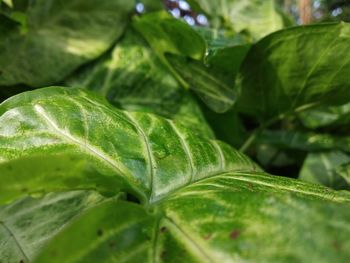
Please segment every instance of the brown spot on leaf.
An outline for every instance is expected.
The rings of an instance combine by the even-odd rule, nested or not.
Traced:
[[[230,234],[230,238],[233,240],[237,239],[240,235],[240,231],[236,230],[233,230]]]
[[[338,241],[334,241],[332,244],[333,248],[338,251],[341,251],[343,248],[342,244]]]
[[[161,227],[160,230],[161,233],[165,233],[167,230],[167,228],[165,227]]]
[[[103,234],[103,230],[102,229],[98,229],[97,231],[97,235],[100,236],[104,235]]]
[[[209,240],[212,236],[212,234],[208,234],[203,237],[205,240]]]
[[[24,260],[20,260],[19,263],[25,263],[25,261]]]

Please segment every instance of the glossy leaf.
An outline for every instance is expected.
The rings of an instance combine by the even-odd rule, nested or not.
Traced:
[[[141,17],[134,17],[133,25],[137,31],[141,33],[142,35],[161,58],[164,63],[166,63],[164,56],[165,53],[169,53],[181,55],[199,60],[203,59],[206,51],[206,44],[203,38],[192,28],[186,23],[174,18],[165,12],[154,12],[156,13],[147,14]]]
[[[185,88],[193,90],[210,108],[216,112],[224,112],[230,109],[233,105],[236,97],[233,90],[234,82],[236,74],[249,47],[245,45],[219,50],[209,56],[206,56],[207,44],[204,38],[195,29],[165,13],[159,12],[160,13],[151,14],[135,19],[133,25],[145,38],[163,62]],[[220,59],[225,56],[225,60]]]
[[[228,0],[222,1],[200,0],[191,0],[198,3],[203,10],[211,17],[211,25],[219,27],[231,27],[237,31],[247,30],[257,39],[282,28],[284,23],[281,15],[276,10],[275,4],[273,0]]]
[[[191,89],[195,91],[198,96],[212,109],[216,112],[221,113],[228,111],[232,107],[234,102],[236,98],[235,94],[232,88],[229,84],[235,83],[233,81],[227,82],[222,81],[223,75],[218,72],[218,74],[212,74],[216,71],[213,67],[209,67],[203,64],[202,62],[191,59],[187,59],[183,57],[168,54],[170,55],[166,56],[172,65],[179,73],[184,80],[190,85]],[[232,74],[233,80],[235,75]]]
[[[140,111],[158,114],[164,117],[172,119],[208,137],[213,137],[213,133],[207,124],[199,107],[191,95],[183,89],[172,75],[140,36],[134,30],[128,30],[126,34],[121,41],[119,41],[110,54],[82,70],[69,79],[66,83],[71,86],[85,87],[89,89],[97,92],[108,99],[112,104],[123,109],[131,111]]]
[[[128,22],[128,16],[134,9],[134,1],[125,1],[121,0],[113,1],[103,0],[96,5],[96,1],[86,0],[74,0],[67,2],[56,0],[41,0],[37,1],[29,1],[25,16],[25,23],[13,29],[9,32],[0,32],[0,85],[13,85],[22,83],[36,87],[51,84],[61,80],[82,64],[97,57],[107,50],[111,45],[123,32],[124,28]]]
[[[0,207],[0,262],[15,263],[21,262],[26,263],[31,262],[37,254],[42,248],[42,246],[58,233],[70,222],[78,215],[82,213],[87,209],[95,206],[102,202],[103,198],[95,192],[87,192],[78,191],[64,193],[48,194],[47,196],[36,199],[31,197],[27,197],[9,205]]]
[[[144,262],[200,262],[243,261],[288,262],[292,260],[325,262],[329,261],[346,262],[350,245],[348,229],[342,227],[350,218],[350,194],[346,192],[336,192],[324,187],[282,177],[278,177],[265,174],[248,158],[220,142],[201,138],[187,129],[168,120],[146,113],[132,113],[115,109],[103,100],[79,89],[53,87],[20,94],[4,102],[0,107],[0,126],[0,180],[7,183],[0,185],[2,201],[19,197],[25,193],[92,188],[107,194],[116,194],[121,189],[135,194],[142,200],[140,205],[112,200],[89,210],[64,229],[42,250],[36,262],[105,262],[113,261]],[[270,240],[269,248],[261,246]],[[311,248],[315,250],[311,257],[309,252]]]
[[[350,190],[350,184],[343,178],[341,174],[343,174],[346,178],[346,173],[341,166],[350,163],[350,156],[341,152],[337,151],[331,151],[333,152],[310,153],[306,159],[300,172],[299,178],[302,180],[314,183],[318,183],[336,189],[345,189]]]
[[[5,101],[0,107],[0,168],[1,180],[8,183],[0,185],[1,201],[7,201],[27,193],[56,191],[70,189],[97,189],[102,192],[117,193],[122,189],[136,193],[143,201],[156,200],[168,192],[204,177],[231,170],[254,170],[258,169],[248,158],[222,143],[200,137],[184,127],[169,120],[145,113],[131,113],[115,109],[103,100],[78,89],[61,88],[55,87],[24,93]]]
[[[350,25],[345,23],[336,24],[321,24],[292,28],[277,32],[268,36],[252,47],[242,67],[242,93],[239,103],[240,110],[254,116],[264,123],[279,117],[301,111],[312,107],[338,105],[348,102],[350,98],[350,93],[348,77],[350,70],[350,61],[348,56],[344,56],[339,50],[345,50],[349,48]]]
[[[238,261],[281,262],[332,262],[346,262],[349,255],[349,230],[344,226],[350,218],[349,202],[345,203],[334,202],[349,200],[349,196],[295,180],[261,174],[234,172],[206,178],[170,194],[163,200],[148,207],[152,213],[137,205],[123,202],[119,203],[115,202],[106,203],[87,212],[53,239],[42,252],[35,262],[108,262],[114,261],[121,262],[234,262]],[[309,253],[312,248],[313,253]]]

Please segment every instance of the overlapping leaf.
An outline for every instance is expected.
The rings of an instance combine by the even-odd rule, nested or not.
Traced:
[[[335,24],[320,24],[303,27],[296,27],[277,32],[268,36],[252,47],[242,67],[242,95],[239,101],[239,106],[242,111],[257,117],[263,123],[269,122],[270,120],[317,106],[325,106],[340,105],[349,101],[350,93],[348,77],[350,70],[350,61],[349,56],[344,56],[340,50],[348,50],[350,43],[350,25],[345,23],[337,23]]]
[[[124,1],[120,0],[114,1],[103,0],[98,3],[88,0],[74,0],[67,2],[56,0],[42,0],[38,1],[29,1],[21,23],[16,27],[0,33],[0,85],[13,85],[22,83],[32,86],[38,87],[51,84],[60,81],[82,64],[97,57],[107,50],[111,45],[122,33],[128,21],[128,16],[134,9],[134,1]]]
[[[200,0],[192,0],[189,2],[197,2],[200,6],[210,17],[212,26],[233,28],[237,31],[247,30],[257,39],[282,28],[283,26],[283,18],[276,10],[275,4],[273,0],[228,0],[222,1]]]
[[[346,166],[350,161],[350,156],[342,152],[338,151],[331,151],[327,152],[310,153],[307,157],[304,163],[300,172],[299,179],[310,182],[317,183],[336,189],[345,189],[350,190],[350,186],[349,182],[346,177]]]
[[[249,45],[241,45],[233,46],[231,41],[231,46],[223,47],[207,56],[206,52],[208,47],[208,44],[202,35],[188,25],[171,17],[170,15],[160,12],[135,19],[133,25],[145,38],[163,62],[185,88],[194,90],[199,96],[210,108],[216,112],[224,112],[229,110],[234,104],[236,97],[233,89],[235,77],[245,55],[249,49]],[[225,56],[225,61],[220,60]]]
[[[139,35],[134,30],[128,30],[123,38],[115,47],[110,54],[82,70],[66,81],[71,86],[79,86],[93,90],[105,97],[114,105],[123,109],[131,111],[140,111],[154,113],[164,117],[169,118],[184,125],[205,136],[213,137],[211,130],[207,124],[199,107],[189,92],[185,91]]]
[[[58,233],[66,225],[75,217],[83,212],[88,208],[94,207],[102,202],[104,198],[96,193],[92,192],[87,192],[77,191],[75,192],[70,192],[54,194],[50,194],[39,199],[28,197],[13,203],[9,205],[0,207],[0,262],[22,262],[27,263],[32,261],[44,244]]]
[[[237,172],[220,175],[204,179],[169,195],[166,199],[148,208],[155,208],[154,214],[147,211],[143,208],[134,204],[110,202],[89,211],[52,240],[35,262],[93,262],[97,260],[104,262],[116,261],[137,262],[225,262],[248,261],[271,262],[290,262],[296,260],[300,262],[346,262],[350,245],[348,238],[349,230],[341,227],[350,219],[349,204],[341,204],[333,201],[347,200],[335,192],[320,191],[320,188],[294,180],[257,174]],[[313,254],[308,252],[313,248]]]
[[[37,262],[103,262],[109,262],[113,260],[131,262],[175,262],[179,260],[189,262],[230,262],[247,260],[269,262],[310,261],[327,262],[331,261],[346,262],[350,245],[348,238],[350,233],[343,227],[350,218],[349,207],[350,195],[346,192],[337,192],[329,189],[295,180],[263,174],[248,158],[222,143],[198,137],[186,129],[168,120],[145,113],[131,113],[115,109],[102,100],[81,90],[62,88],[48,88],[18,95],[0,105],[0,111],[0,128],[0,180],[7,183],[0,185],[2,201],[16,198],[26,193],[91,188],[98,189],[104,193],[115,194],[121,189],[136,194],[142,201],[141,205],[113,200],[91,209],[57,235],[38,256]],[[13,244],[12,248],[18,249],[18,245]],[[270,240],[270,244],[265,246],[266,240]],[[310,248],[315,252],[310,255]]]
[[[1,201],[10,200],[27,193],[42,191],[55,191],[69,189],[93,188],[105,192],[117,193],[121,188],[134,192],[145,202],[158,199],[164,194],[196,180],[226,171],[235,170],[248,170],[257,169],[248,159],[228,146],[219,142],[202,138],[180,125],[166,119],[143,113],[131,113],[115,109],[104,101],[79,89],[59,88],[47,88],[18,95],[0,105],[0,168],[1,180],[8,183],[0,185]]]

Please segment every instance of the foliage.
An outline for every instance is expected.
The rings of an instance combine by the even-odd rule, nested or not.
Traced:
[[[0,2],[0,157],[0,262],[237,262],[347,262],[350,256],[350,192],[349,82],[350,70],[349,42],[350,36],[350,23],[331,23],[287,28],[286,18],[271,0],[220,1],[192,0],[190,14],[208,16],[209,26],[190,25],[164,11],[159,0],[144,0],[142,14],[136,14],[133,1],[90,1],[74,0],[68,3],[60,0],[38,1],[15,0]]]

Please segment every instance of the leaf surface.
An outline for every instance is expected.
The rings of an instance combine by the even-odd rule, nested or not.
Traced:
[[[347,262],[350,244],[348,239],[349,231],[346,225],[350,218],[349,203],[338,203],[334,201],[349,200],[349,196],[296,180],[261,174],[233,172],[206,178],[169,194],[167,198],[149,207],[155,212],[147,212],[140,206],[124,202],[104,204],[91,210],[65,229],[50,242],[35,262],[94,262],[98,259],[102,262],[120,261],[131,262],[174,262],[226,262],[248,261],[271,262],[329,262],[334,260],[338,262]],[[313,248],[313,254],[308,252]]]
[[[74,0],[67,2],[56,0],[41,0],[39,1],[30,1],[25,14],[25,19],[21,26],[15,28],[8,32],[0,32],[0,85],[8,86],[22,83],[36,87],[53,84],[61,80],[82,64],[97,57],[107,50],[111,45],[123,32],[124,28],[128,22],[128,16],[134,9],[134,1],[112,1],[104,0],[97,3],[90,0]]]
[[[331,151],[327,152],[309,153],[303,165],[299,175],[299,179],[310,182],[314,183],[318,183],[335,189],[339,189],[350,190],[350,184],[346,180],[346,166],[350,161],[350,156],[342,152],[338,151]],[[343,167],[341,166],[346,165]]]
[[[263,124],[270,120],[317,106],[325,106],[340,105],[349,101],[350,95],[348,76],[350,69],[350,60],[348,56],[344,56],[339,50],[345,50],[349,48],[350,30],[350,25],[345,23],[337,23],[333,24],[321,24],[292,28],[280,31],[270,35],[260,41],[252,47],[242,67],[242,92],[239,102],[239,108],[244,112],[257,117]]]
[[[102,99],[80,89],[53,87],[20,94],[4,102],[0,107],[0,126],[0,172],[2,200],[8,201],[28,193],[89,188],[98,189],[101,193],[115,194],[120,190],[135,193],[141,200],[141,205],[112,200],[90,209],[65,228],[42,250],[36,262],[94,262],[98,261],[155,262],[217,262],[254,261],[273,262],[308,261],[327,262],[331,261],[346,262],[349,256],[349,231],[346,225],[350,218],[349,206],[350,196],[348,192],[337,192],[330,189],[296,180],[265,174],[249,159],[221,142],[201,138],[187,129],[168,120],[150,114],[121,111],[109,105]],[[270,243],[264,248],[267,239]],[[310,248],[315,251],[310,255]]]
[[[198,29],[193,28],[181,21],[177,20],[169,15],[162,12],[158,12],[135,19],[133,24],[137,31],[140,32],[160,58],[181,84],[184,88],[193,90],[203,101],[209,107],[216,112],[224,112],[228,110],[233,106],[236,97],[233,89],[235,77],[245,55],[249,49],[249,45],[225,46],[206,55],[207,49],[211,48],[202,34],[209,32],[200,33]],[[232,41],[228,42],[232,45]]]
[[[283,27],[283,20],[281,15],[276,10],[275,4],[273,0],[228,0],[222,1],[200,0],[191,0],[197,2],[200,6],[211,18],[211,25],[219,27],[225,27],[232,28],[238,32],[243,30],[247,30],[257,39],[258,39]]]
[[[122,188],[135,193],[145,202],[157,199],[168,192],[204,177],[231,170],[253,170],[259,169],[248,158],[223,143],[199,137],[188,129],[169,120],[145,113],[132,113],[116,109],[100,98],[78,89],[54,87],[20,94],[6,101],[0,106],[0,129],[0,168],[1,180],[8,182],[0,185],[1,201],[11,200],[28,192],[47,191],[55,191],[69,189],[96,189],[117,194]],[[28,177],[28,172],[34,176]]]
[[[66,225],[78,215],[82,213],[88,208],[96,206],[104,200],[99,194],[92,192],[75,191],[71,192],[49,194],[39,199],[30,197],[25,198],[8,205],[0,207],[0,256],[1,262],[14,263],[23,262],[27,263],[33,260],[44,244],[58,233]]]
[[[197,132],[209,137],[213,137],[213,133],[207,124],[198,105],[190,93],[184,90],[155,54],[136,31],[128,29],[123,39],[119,41],[110,54],[104,57],[93,64],[88,66],[73,76],[66,82],[69,86],[84,87],[97,92],[106,98],[111,103],[116,106],[129,111],[136,111],[154,113],[179,122]]]

